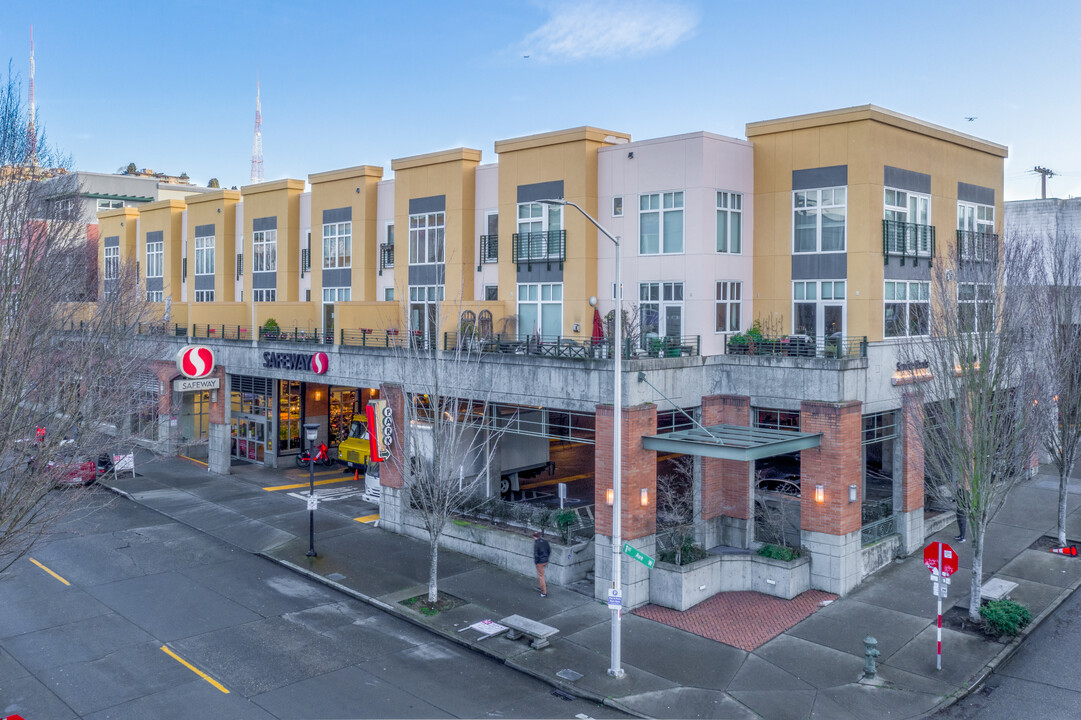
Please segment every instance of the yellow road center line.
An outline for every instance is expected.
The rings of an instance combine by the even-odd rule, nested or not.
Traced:
[[[363,523],[370,523],[375,521],[379,519],[380,515],[377,513],[375,514],[354,518],[355,521]]]
[[[192,458],[187,456],[179,455],[179,457],[204,466],[208,467],[208,463]]]
[[[58,574],[33,558],[28,558],[30,562],[31,562],[62,583],[67,586],[71,586],[69,582]]]
[[[268,487],[262,488],[266,491],[270,491],[287,490],[305,488],[309,487],[309,482]],[[353,482],[353,477],[344,477],[342,478],[316,481],[312,484],[316,486],[345,482]]]
[[[230,691],[221,684],[176,654],[167,647],[163,645],[160,649],[170,656],[222,692],[228,695]]]

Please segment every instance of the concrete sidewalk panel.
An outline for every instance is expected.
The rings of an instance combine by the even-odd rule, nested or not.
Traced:
[[[963,685],[977,672],[1002,650],[1002,645],[985,641],[980,637],[946,628],[942,628],[942,671],[936,670],[936,627],[928,627],[907,645],[891,657],[889,665],[916,674],[940,680],[955,687]]]
[[[780,635],[757,649],[755,654],[817,688],[833,687],[854,682],[862,671],[863,663],[862,658],[789,635]]]
[[[905,689],[892,689],[855,683],[850,685],[825,690],[821,692],[857,717],[866,718],[898,717],[903,718],[921,716],[933,708],[942,699],[938,695],[915,692]]]
[[[955,692],[957,687],[937,677],[931,677],[909,672],[885,663],[878,663],[876,667],[877,671],[876,678],[869,684],[890,688],[901,688],[915,692],[942,697]]]
[[[750,653],[746,658],[739,670],[729,683],[728,688],[730,692],[740,691],[759,692],[765,691],[772,692],[791,692],[807,690],[813,690],[811,685],[762,658]]]
[[[152,509],[172,517],[178,512],[193,508],[206,507],[206,503],[185,490],[170,487],[168,488],[159,488],[131,493],[132,499]]]
[[[263,492],[262,494],[230,500],[225,505],[228,509],[252,519],[260,519],[270,516],[283,514],[297,508],[294,500],[290,498],[283,498],[275,494]]]
[[[1005,524],[996,521],[989,524],[984,546],[983,563],[983,573],[985,578],[1000,571],[1002,567],[1028,548],[1033,542],[1045,533],[1041,530],[1037,530]],[[972,556],[971,551],[961,554],[961,548],[954,543],[955,548],[961,555],[961,562],[967,562],[967,567],[971,567]]]
[[[895,652],[913,639],[930,621],[925,617],[919,617],[852,599],[842,598],[810,616],[788,631],[790,635],[833,648],[862,658],[865,650],[863,639],[869,635],[877,638],[881,661],[885,661]]]
[[[612,613],[605,604],[581,597],[586,600],[547,618],[544,623],[560,628],[562,635],[567,636],[577,633],[587,628],[600,625],[610,629]]]
[[[280,514],[263,517],[260,521],[261,522],[298,537],[307,537],[309,533],[309,514],[304,504],[298,502],[294,510],[284,512]],[[336,513],[316,510],[314,516],[314,527],[316,533],[324,532],[328,530],[354,526],[355,522]]]
[[[857,716],[853,714],[839,705],[824,692],[820,692],[817,696],[809,718],[811,720],[861,720]]]
[[[700,718],[718,720],[753,720],[758,717],[755,713],[724,693],[719,691],[690,687],[679,687],[668,690],[662,690],[619,698],[618,704],[645,717],[656,718]]]
[[[1028,608],[1034,618],[1045,609],[1063,592],[1063,588],[1023,579],[998,574],[997,577],[1017,583],[1018,587],[1011,591],[1009,597]]]
[[[1057,525],[1058,502],[1057,479],[1054,488],[1046,487],[1041,480],[1034,484],[1023,484],[1011,489],[1008,500],[994,518],[994,522],[1042,531]],[[1081,499],[1071,494],[1068,498],[1068,510],[1076,510]]]
[[[806,720],[810,715],[818,692],[811,689],[805,690],[772,690],[738,691],[729,690],[730,695],[758,715],[769,720]]]
[[[524,613],[530,618],[551,625],[550,618],[578,605],[592,603],[591,599],[574,592],[549,584],[547,598],[541,599],[536,588],[536,577],[529,577],[510,572],[480,561],[475,561],[475,565],[468,571],[440,580],[440,588],[459,597],[469,597],[471,601],[488,608],[514,609],[527,604],[536,611],[532,614]],[[503,617],[513,613],[505,612]]]
[[[285,531],[259,521],[238,516],[242,518],[233,523],[214,532],[215,537],[239,547],[249,552],[260,552],[266,549],[276,547],[293,539],[293,535]]]
[[[1051,553],[1046,551],[1025,550],[1001,569],[1001,575],[1028,580],[1062,588],[1070,586],[1081,578],[1081,560]]]
[[[295,538],[286,543],[264,552],[266,556],[320,577],[329,579],[331,575],[341,575],[333,581],[369,598],[379,598],[417,584],[414,579],[385,570],[373,571],[344,553],[335,553],[332,549],[327,547],[332,541],[320,545],[318,550],[319,554],[315,559],[306,557],[308,546],[307,538]],[[348,539],[339,536],[333,540],[344,542]]]

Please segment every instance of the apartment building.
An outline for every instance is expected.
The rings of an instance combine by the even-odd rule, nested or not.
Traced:
[[[162,327],[176,348],[192,343],[213,349],[216,364],[206,387],[190,389],[167,356],[151,369],[160,389],[158,416],[144,431],[166,447],[204,453],[213,471],[226,474],[234,459],[276,465],[299,449],[302,422],[319,422],[323,440],[339,443],[353,413],[378,396],[400,410],[407,398],[388,348],[400,344],[447,349],[469,337],[485,348],[484,371],[476,386],[455,389],[463,397],[486,395],[505,408],[540,408],[542,421],[527,433],[552,440],[553,475],[534,487],[565,479],[575,501],[589,506],[596,523],[595,573],[598,598],[611,578],[612,349],[608,335],[617,305],[616,251],[622,262],[622,313],[628,330],[622,379],[623,497],[642,500],[623,509],[622,539],[651,554],[657,544],[656,478],[681,456],[692,456],[696,535],[706,547],[750,548],[779,531],[762,525],[763,510],[781,509],[782,536],[810,550],[809,586],[844,594],[891,557],[916,550],[924,540],[922,445],[903,416],[922,412],[897,365],[896,338],[926,333],[934,264],[983,261],[989,243],[998,243],[1005,147],[870,105],[748,124],[746,140],[702,132],[635,141],[624,132],[586,127],[495,141],[493,163],[479,149],[459,148],[394,159],[389,180],[381,167],[361,165],[282,180],[100,213],[102,292],[122,263],[137,263],[146,300],[161,304]],[[399,476],[381,472],[381,527],[406,531]],[[649,602],[649,571],[629,560],[623,571],[627,607]],[[490,494],[531,484],[514,474],[489,479]]]

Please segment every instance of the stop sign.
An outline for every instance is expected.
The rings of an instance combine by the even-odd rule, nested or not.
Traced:
[[[958,570],[958,558],[956,552],[948,543],[932,542],[925,548],[923,556],[925,565],[929,570],[933,571],[938,568],[940,556],[942,565],[941,570],[942,577],[948,577]]]

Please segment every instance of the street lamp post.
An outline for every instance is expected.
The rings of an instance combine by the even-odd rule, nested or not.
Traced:
[[[622,591],[621,558],[622,543],[621,532],[621,484],[622,387],[621,378],[622,346],[622,319],[621,312],[622,290],[621,263],[621,244],[619,239],[610,233],[576,203],[562,199],[548,199],[538,201],[543,204],[573,207],[615,245],[615,271],[616,295],[613,340],[614,350],[613,381],[613,489],[611,557],[612,566],[613,588]],[[621,666],[621,606],[613,606],[611,620],[611,665],[607,672],[611,677],[623,678],[625,673]]]
[[[314,459],[315,455],[314,448],[314,443],[318,436],[319,427],[319,423],[305,423],[303,426],[309,447],[309,494],[308,499],[309,521],[309,551],[306,553],[307,557],[317,557],[314,547]]]

